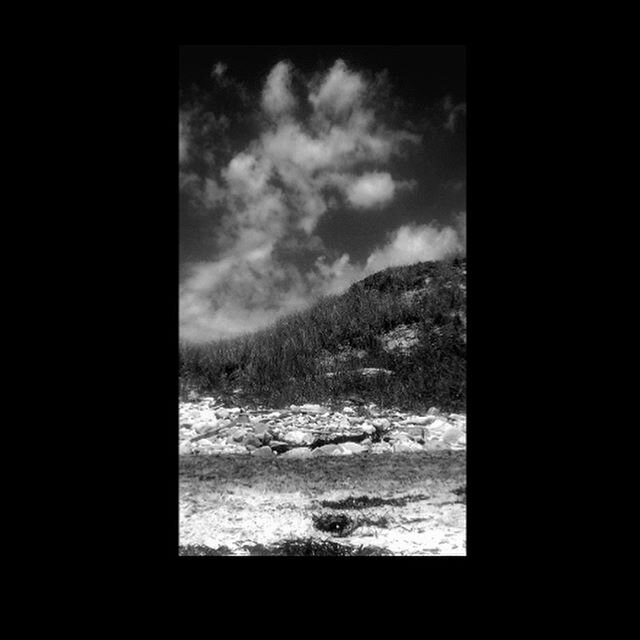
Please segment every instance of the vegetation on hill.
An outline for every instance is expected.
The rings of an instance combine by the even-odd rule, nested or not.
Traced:
[[[353,285],[343,295],[324,298],[308,310],[285,317],[270,328],[248,335],[203,345],[181,344],[179,360],[180,389],[182,394],[191,389],[223,396],[233,396],[238,403],[259,403],[276,408],[309,402],[336,403],[354,396],[381,406],[418,411],[435,405],[443,410],[457,411],[465,409],[466,393],[466,258],[457,258],[449,261],[425,262],[405,267],[388,268]],[[400,327],[414,336],[409,349],[393,349],[385,339]]]

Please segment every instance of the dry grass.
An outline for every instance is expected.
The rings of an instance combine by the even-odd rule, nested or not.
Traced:
[[[181,344],[179,352],[179,371],[182,393],[189,389],[232,396],[237,400],[250,399],[274,407],[310,402],[335,402],[354,394],[379,405],[418,410],[435,405],[454,412],[464,408],[466,396],[466,295],[464,290],[466,259],[457,259],[449,262],[430,262],[382,271],[354,285],[344,295],[325,298],[309,310],[286,317],[271,328],[250,335],[203,345]],[[383,334],[403,324],[411,324],[417,328],[419,342],[409,354],[385,352],[380,338]],[[393,376],[363,376],[358,370],[368,367],[392,370]],[[412,291],[420,291],[417,295],[402,295]]]

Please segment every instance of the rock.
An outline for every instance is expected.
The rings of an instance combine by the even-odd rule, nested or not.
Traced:
[[[428,411],[427,414],[430,415],[437,415],[439,414],[439,410],[435,407],[431,407]]]
[[[246,447],[260,448],[264,445],[262,439],[253,434],[249,434],[243,439],[242,444]]]
[[[409,416],[405,421],[406,424],[420,425],[424,426],[432,422],[434,418],[430,416]]]
[[[195,433],[201,434],[212,430],[217,427],[217,420],[212,420],[214,421],[209,420],[209,421],[201,423],[197,423],[194,427]]]
[[[456,427],[451,427],[446,430],[442,438],[443,442],[450,445],[456,443],[460,439],[463,434],[463,432],[460,428]]]
[[[248,430],[244,428],[236,427],[228,431],[227,438],[227,442],[231,443],[235,442],[240,444],[248,434]]]
[[[314,443],[315,437],[312,433],[304,431],[298,430],[293,430],[295,431],[290,431],[284,435],[283,439],[285,442],[300,446],[310,445]]]
[[[269,431],[269,425],[263,422],[257,422],[252,425],[253,430],[256,435],[261,435]]]
[[[250,420],[249,416],[245,414],[242,414],[237,417],[236,423],[237,421],[237,424],[246,425],[250,424]]]
[[[250,455],[263,458],[273,458],[274,454],[270,446],[264,446],[259,448],[252,451]]]
[[[214,443],[211,441],[207,439],[200,439],[198,443],[198,447],[213,447]]]
[[[307,447],[297,447],[285,452],[278,458],[287,459],[302,459],[307,458],[312,456],[313,454],[311,449]]]
[[[279,454],[283,453],[287,451],[291,448],[291,445],[285,442],[280,441],[276,440],[272,440],[268,445],[270,449]]]
[[[361,429],[364,433],[368,434],[372,434],[376,432],[376,429],[372,424],[366,423],[361,426]]]
[[[354,454],[362,453],[367,451],[367,447],[357,443],[353,442],[346,442],[339,445],[342,449]]]
[[[318,456],[335,455],[337,451],[340,455],[340,449],[339,445],[329,444],[317,448],[312,451],[312,456]]]
[[[437,440],[432,440],[426,442],[423,449],[427,451],[439,451],[448,449],[447,445]]]
[[[191,443],[187,441],[180,444],[179,449],[179,455],[189,455],[192,451],[192,447]]]
[[[442,419],[437,419],[429,425],[429,429],[431,432],[438,431],[444,431],[449,428],[453,426],[449,424],[449,423]]]
[[[297,409],[299,412],[315,414],[321,414],[327,412],[327,408],[317,404],[303,404],[305,405],[298,406]],[[291,405],[294,406],[296,405]]]
[[[415,439],[420,438],[424,438],[424,433],[425,429],[423,427],[415,426],[401,426],[402,431],[399,432],[407,435]]]
[[[391,427],[391,423],[388,419],[384,418],[376,418],[372,420],[372,424],[377,431],[386,431]]]
[[[350,424],[354,425],[361,424],[365,421],[365,418],[361,416],[347,416],[347,420]]]
[[[369,450],[371,454],[379,454],[392,452],[393,450],[392,446],[386,442],[376,443],[372,444]]]
[[[343,414],[350,416],[356,415],[356,411],[351,407],[349,406],[345,406],[342,411]]]
[[[215,409],[216,416],[220,419],[225,419],[229,417],[229,412],[226,408]]]
[[[396,441],[393,446],[393,451],[396,453],[401,453],[418,451],[422,451],[423,449],[422,445],[410,440]]]

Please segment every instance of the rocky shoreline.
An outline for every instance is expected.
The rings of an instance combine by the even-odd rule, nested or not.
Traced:
[[[440,412],[437,408],[432,408],[424,415],[380,409],[374,405],[345,404],[341,409],[333,409],[317,404],[293,405],[287,410],[251,409],[223,406],[213,396],[179,403],[179,454],[183,456],[204,455],[208,456],[245,454],[263,458],[300,459],[321,456],[347,456],[361,454],[404,453],[442,450],[466,451],[466,415]]]

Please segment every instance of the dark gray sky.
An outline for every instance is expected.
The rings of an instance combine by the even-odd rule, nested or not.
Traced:
[[[322,295],[341,292],[353,282],[385,267],[444,257],[463,250],[466,240],[466,84],[464,47],[182,47],[180,54],[179,102],[180,286],[180,333],[184,340],[201,341],[227,337],[265,327],[285,313],[305,308]]]

